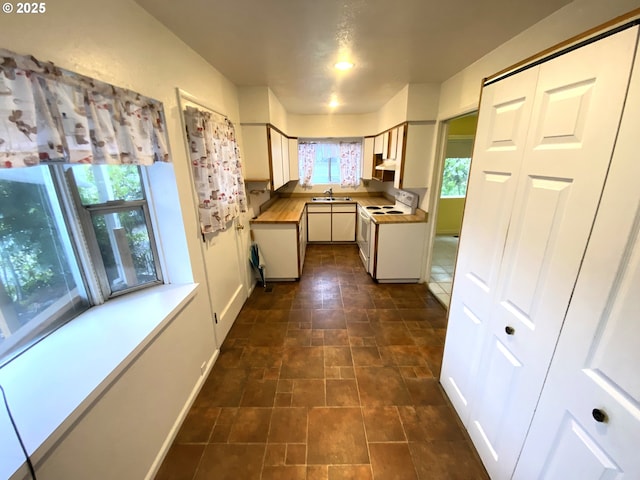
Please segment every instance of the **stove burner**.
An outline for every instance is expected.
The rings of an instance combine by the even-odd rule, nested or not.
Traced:
[[[371,213],[374,215],[383,215],[389,212],[379,211],[375,211]]]
[[[404,214],[404,212],[397,210],[389,210],[384,213],[388,214]]]
[[[389,209],[393,209],[396,207],[393,205],[387,205],[380,207],[381,208],[389,210]]]
[[[369,210],[377,210],[381,208],[382,207],[376,206],[367,206],[366,209]]]

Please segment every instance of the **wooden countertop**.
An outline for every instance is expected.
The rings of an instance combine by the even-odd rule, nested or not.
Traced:
[[[298,223],[301,219],[305,204],[324,204],[320,202],[312,202],[310,197],[293,197],[279,198],[270,206],[256,218],[253,219],[249,222],[253,224],[272,223]],[[426,222],[428,217],[427,213],[422,210],[418,209],[414,215],[380,215],[372,217],[375,223],[380,224],[411,223]],[[362,206],[381,205],[387,205],[395,203],[382,196],[354,196],[351,201],[345,202],[337,201],[330,204],[351,203],[356,203]]]

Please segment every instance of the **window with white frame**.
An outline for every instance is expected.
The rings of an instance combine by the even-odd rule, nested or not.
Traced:
[[[298,140],[298,151],[300,182],[302,186],[309,186],[321,184],[339,184],[344,187],[354,187],[359,184],[361,163],[362,139],[314,139],[310,140]]]
[[[133,165],[78,165],[74,166],[42,166],[14,169],[0,169],[0,364],[4,363],[26,347],[95,304],[99,304],[114,296],[160,283],[162,279],[145,192],[141,168]]]
[[[48,333],[93,305],[98,305],[115,296],[163,282],[150,217],[142,166],[171,161],[162,104],[154,99],[66,70],[35,58],[0,49],[0,226],[0,366]]]

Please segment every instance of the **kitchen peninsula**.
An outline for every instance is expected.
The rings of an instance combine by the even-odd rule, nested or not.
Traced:
[[[277,199],[255,218],[250,222],[253,239],[259,246],[261,253],[261,261],[265,267],[266,278],[270,280],[298,280],[302,274],[307,241],[308,215],[320,215],[315,213],[307,214],[307,205],[353,205],[361,209],[372,206],[388,205],[390,200],[383,196],[355,196],[348,200],[335,200],[328,203],[313,201],[311,196],[292,196]],[[402,264],[417,264],[416,259],[422,258],[428,213],[417,208],[413,214],[377,215],[371,218],[371,228],[367,239],[368,251],[364,262],[365,269],[375,279],[381,281],[407,281],[415,284],[419,279],[419,275],[388,277],[378,271],[378,266],[385,263]],[[385,253],[386,261],[378,256],[380,226],[385,227],[385,237],[392,236],[397,246],[391,253]],[[419,233],[416,238],[407,239],[404,231],[396,237],[393,232],[398,228],[406,229],[412,223]],[[408,239],[414,246],[408,250],[404,244]],[[358,232],[353,231],[354,244]],[[407,258],[404,262],[395,257]],[[358,222],[358,231],[362,228]],[[347,215],[342,212],[336,215]]]

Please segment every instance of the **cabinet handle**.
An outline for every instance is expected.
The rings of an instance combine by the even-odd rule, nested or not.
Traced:
[[[509,335],[514,335],[515,331],[515,329],[511,326],[506,326],[505,329],[506,334]]]
[[[242,224],[238,224],[236,227],[237,230],[241,230],[244,229],[244,225]]]
[[[600,423],[602,423],[607,422],[608,418],[605,412],[597,408],[592,410],[592,415],[595,420]]]

